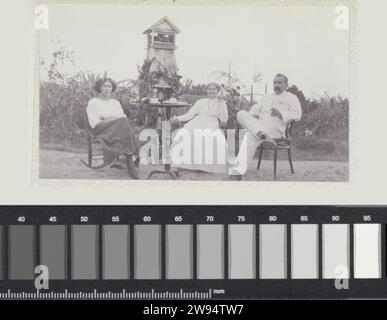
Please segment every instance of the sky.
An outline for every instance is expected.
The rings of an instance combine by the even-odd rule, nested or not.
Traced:
[[[294,84],[304,91],[307,97],[322,95],[326,92],[331,95],[349,96],[349,31],[335,29],[335,13],[333,7],[270,7],[176,6],[92,5],[78,4],[62,5],[49,5],[49,29],[40,31],[40,56],[49,62],[51,53],[59,46],[53,39],[57,39],[68,49],[75,52],[76,70],[86,70],[99,74],[107,71],[109,76],[116,80],[136,79],[138,75],[137,65],[141,65],[146,56],[146,39],[142,32],[164,16],[168,16],[181,31],[176,37],[176,57],[180,75],[185,79],[191,79],[195,83],[206,83],[213,80],[210,76],[211,72],[217,70],[227,71],[230,61],[232,70],[246,86],[250,87],[254,70],[263,73],[263,84],[254,88],[256,92],[263,92],[266,82],[270,92],[273,75],[283,73],[288,76],[290,84]]]

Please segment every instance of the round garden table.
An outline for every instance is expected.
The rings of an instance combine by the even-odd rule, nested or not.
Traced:
[[[161,102],[155,103],[149,102],[148,105],[149,107],[165,109],[166,113],[166,121],[170,122],[171,116],[171,112],[173,108],[177,108],[190,107],[191,105],[187,103],[179,101],[177,102]],[[148,177],[149,180],[153,175],[158,174],[167,174],[173,179],[175,179],[179,177],[179,175],[177,171],[171,171],[171,167],[170,163],[168,163],[164,165],[164,170],[155,170],[151,171]],[[160,139],[162,139],[162,131],[161,134]],[[162,141],[161,144],[161,149],[163,146]]]

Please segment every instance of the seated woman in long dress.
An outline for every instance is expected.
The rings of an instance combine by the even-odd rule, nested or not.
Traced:
[[[115,99],[111,98],[111,94],[115,91],[117,87],[115,82],[109,78],[105,78],[97,81],[95,88],[99,95],[88,102],[87,111],[88,120],[93,133],[97,137],[101,143],[103,150],[104,161],[103,165],[98,167],[104,167],[113,163],[120,154],[124,154],[126,157],[129,175],[134,179],[139,179],[133,161],[138,156],[139,146],[135,136],[135,132],[133,127],[126,116],[119,101]]]
[[[197,101],[186,114],[180,116],[176,116],[171,119],[171,122],[186,122],[183,128],[179,130],[173,139],[171,150],[171,166],[184,169],[209,172],[212,173],[226,173],[226,139],[219,125],[226,126],[228,119],[228,110],[225,101],[219,98],[220,86],[214,82],[207,85],[207,97]]]

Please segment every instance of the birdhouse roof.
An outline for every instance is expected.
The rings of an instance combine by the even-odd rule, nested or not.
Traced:
[[[180,31],[174,23],[166,16],[162,18],[150,27],[144,31],[144,34],[147,34],[153,31],[160,32],[171,33],[175,34],[180,33]]]

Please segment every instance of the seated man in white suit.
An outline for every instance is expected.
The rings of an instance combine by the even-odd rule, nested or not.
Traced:
[[[302,115],[302,111],[300,103],[297,96],[287,91],[288,85],[288,79],[284,74],[279,74],[275,76],[273,84],[274,88],[274,93],[266,95],[255,105],[248,111],[239,111],[237,115],[237,119],[241,126],[247,130],[246,134],[243,139],[240,148],[239,154],[235,160],[229,160],[229,175],[239,178],[246,173],[248,165],[253,158],[257,148],[264,140],[271,139],[279,139],[285,136],[285,131],[288,123],[292,120],[300,121]]]

